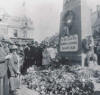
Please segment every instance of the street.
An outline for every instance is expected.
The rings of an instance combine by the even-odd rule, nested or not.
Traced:
[[[38,93],[36,91],[28,89],[25,85],[21,85],[20,89],[17,90],[17,95],[38,95]]]

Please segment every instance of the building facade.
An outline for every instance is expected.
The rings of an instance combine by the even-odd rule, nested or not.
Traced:
[[[0,18],[0,35],[2,36],[12,38],[13,37],[17,38],[15,37],[20,38],[33,38],[33,25],[32,27],[33,24],[30,18],[24,17],[14,17],[7,15],[3,15],[5,16],[0,16],[3,18]]]
[[[91,17],[92,25],[93,34],[95,41],[96,44],[100,45],[100,5],[97,5],[97,10],[96,11],[91,13]]]

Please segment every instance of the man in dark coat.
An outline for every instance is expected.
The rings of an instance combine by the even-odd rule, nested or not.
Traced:
[[[35,44],[35,61],[37,66],[42,66],[42,48],[38,45],[37,41]]]
[[[24,50],[24,61],[22,69],[22,73],[26,73],[27,69],[28,67],[29,69],[29,64],[30,56],[29,58],[30,54],[30,48],[28,43]]]
[[[39,66],[42,66],[42,57],[43,59],[42,53],[43,51],[41,47],[39,45],[38,50],[38,55],[39,53],[38,59],[39,57],[38,62]]]
[[[35,65],[35,50],[34,41],[31,42],[30,51],[30,59],[31,57],[30,62],[30,66]]]

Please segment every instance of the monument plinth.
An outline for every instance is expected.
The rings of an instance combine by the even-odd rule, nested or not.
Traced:
[[[59,45],[59,52],[62,57],[65,57],[74,62],[76,61],[82,63],[82,40],[87,37],[87,36],[92,35],[91,20],[90,10],[87,5],[86,2],[86,0],[64,0],[63,9],[62,13],[61,14],[60,29],[60,34],[59,38],[60,36]]]

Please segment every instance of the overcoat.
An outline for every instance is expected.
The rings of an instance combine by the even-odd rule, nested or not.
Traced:
[[[44,65],[49,65],[50,63],[50,56],[47,48],[45,48],[43,52],[43,56],[42,63]]]
[[[18,66],[18,60],[16,55],[11,54],[10,57],[11,55],[11,57],[8,62],[8,70],[9,80],[10,90],[12,91],[16,90],[17,86],[18,88],[17,82],[18,84],[18,79],[17,75],[19,71]]]
[[[0,46],[0,95],[8,95],[9,91],[8,81],[7,72],[7,60],[6,62],[5,58],[7,54],[2,46],[1,48]]]
[[[42,49],[39,45],[38,47],[35,47],[35,51],[34,56],[36,63],[37,66],[41,66],[42,64],[43,55],[42,54]]]
[[[7,72],[7,63],[5,62],[5,58],[7,54],[6,53],[2,47],[0,47],[0,78],[3,78],[4,76]]]
[[[30,49],[30,56],[29,54],[30,58],[30,66],[34,65],[35,64],[35,60],[36,52],[35,54],[36,50],[34,46],[31,46]]]

